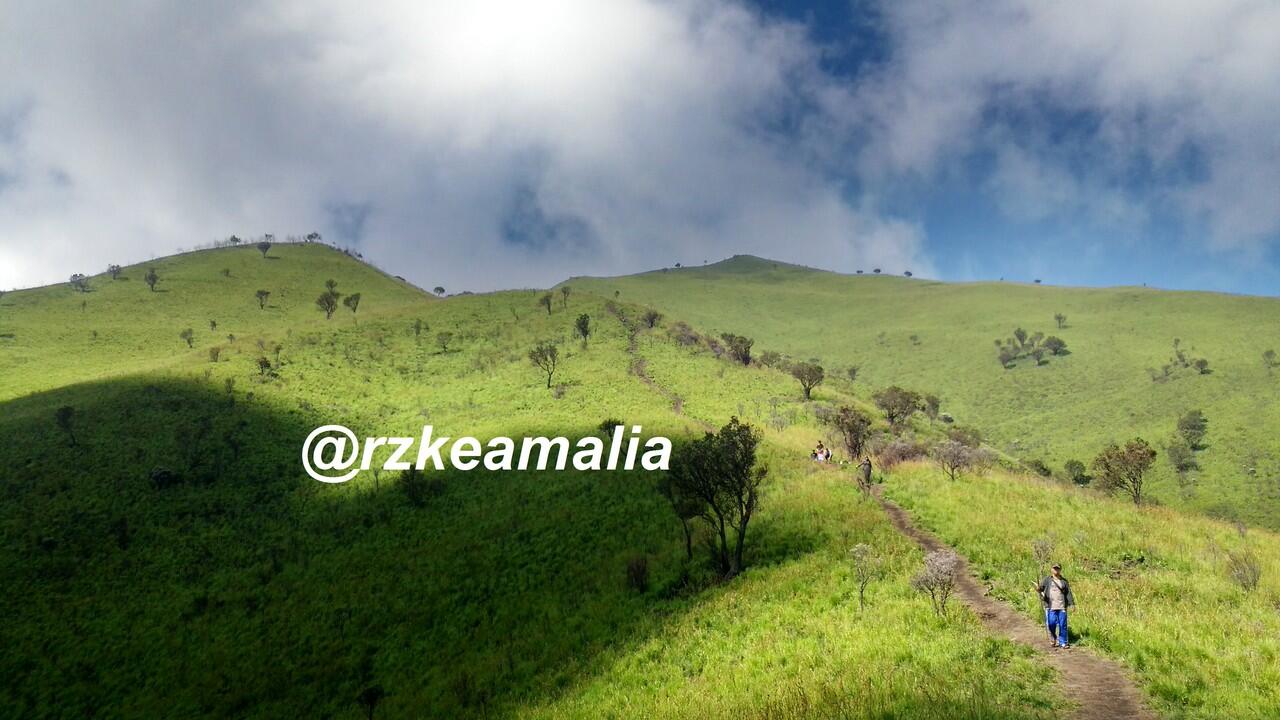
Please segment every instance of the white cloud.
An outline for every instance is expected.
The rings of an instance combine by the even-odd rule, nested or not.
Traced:
[[[1280,5],[1264,0],[1194,2],[1087,0],[1069,3],[1016,0],[934,2],[907,0],[885,4],[886,30],[894,45],[890,61],[873,78],[834,101],[848,124],[873,129],[858,168],[866,177],[933,176],[974,153],[989,152],[998,156],[993,186],[1003,207],[1018,213],[1046,214],[1092,207],[1104,221],[1118,215],[1129,221],[1170,204],[1187,219],[1204,221],[1216,247],[1255,250],[1280,234],[1280,205],[1273,189],[1280,186],[1280,135],[1274,128],[1280,110]],[[1088,144],[1054,136],[1066,113],[1084,113],[1091,127]],[[1144,208],[1133,208],[1125,188],[1142,187]]]
[[[403,2],[368,4],[266,0],[225,6],[134,2],[127,7],[54,3],[12,8],[0,28],[0,107],[27,107],[10,143],[0,142],[0,174],[17,179],[0,189],[0,286],[49,282],[236,233],[332,231],[326,207],[368,206],[361,245],[371,259],[423,284],[475,289],[548,284],[576,272],[618,272],[747,252],[838,268],[875,264],[929,272],[918,227],[845,197],[838,182],[768,121],[799,95],[830,87],[801,31],[718,1]],[[504,229],[525,236],[516,244],[504,239]]]

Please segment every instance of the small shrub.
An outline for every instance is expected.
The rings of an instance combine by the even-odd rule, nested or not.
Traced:
[[[209,356],[210,363],[218,363],[220,359],[221,347],[210,347],[208,352]]]
[[[677,321],[669,327],[668,333],[679,345],[688,346],[699,344],[701,337],[688,324],[683,321]]]
[[[1252,550],[1246,548],[1236,552],[1228,552],[1227,556],[1229,576],[1234,582],[1247,592],[1255,590],[1259,584],[1262,570],[1259,558]]]
[[[1053,472],[1046,463],[1039,459],[1030,459],[1024,462],[1027,468],[1034,473],[1042,477],[1052,477]]]
[[[890,470],[897,465],[904,462],[922,459],[928,455],[928,450],[924,444],[909,438],[896,438],[882,444],[875,443],[880,446],[876,450],[873,444],[873,451],[876,456],[878,465],[885,471]]]
[[[1084,463],[1076,459],[1072,459],[1065,462],[1063,467],[1064,473],[1067,479],[1074,484],[1080,486],[1087,486],[1091,480],[1087,473],[1086,467]]]
[[[850,554],[854,571],[854,577],[858,587],[859,603],[859,610],[865,609],[865,591],[871,581],[880,577],[883,572],[883,560],[869,544],[861,543],[851,549]]]
[[[615,428],[620,426],[625,428],[626,423],[624,421],[614,418],[607,418],[598,425],[597,429],[600,434],[607,436],[611,436]]]

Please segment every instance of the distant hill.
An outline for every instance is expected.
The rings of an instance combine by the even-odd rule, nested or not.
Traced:
[[[1000,449],[1028,461],[1040,461],[1059,473],[1068,459],[1088,463],[1107,443],[1141,436],[1162,452],[1151,489],[1161,502],[1280,529],[1280,367],[1268,367],[1262,356],[1268,349],[1280,353],[1280,299],[1131,288],[1086,289],[1003,283],[949,283],[876,274],[846,275],[804,268],[750,256],[738,256],[708,266],[662,270],[618,278],[574,278],[566,282],[574,288],[656,308],[704,329],[752,336],[757,354],[772,349],[799,359],[819,358],[831,374],[843,375],[849,366],[857,366],[862,396],[892,383],[941,396],[943,410],[959,422],[980,426]],[[1200,469],[1178,473],[1163,450],[1183,412],[1201,409],[1208,418],[1208,433],[1194,459]],[[1025,356],[1002,368],[994,341],[1009,338],[1017,328],[1063,339],[1069,355],[1045,355],[1042,365]],[[1190,361],[1207,359],[1208,375],[1173,361],[1178,350]],[[1174,363],[1166,379],[1163,366]],[[1064,328],[1054,319],[1066,315]]]

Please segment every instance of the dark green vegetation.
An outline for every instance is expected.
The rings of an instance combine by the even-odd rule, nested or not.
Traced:
[[[674,269],[618,278],[577,278],[568,282],[578,290],[643,305],[712,333],[745,333],[755,341],[754,352],[765,363],[781,353],[800,363],[817,358],[831,377],[854,367],[860,396],[893,385],[939,396],[942,414],[983,430],[989,442],[1009,455],[1063,478],[1086,478],[1067,469],[1070,461],[1088,465],[1106,446],[1142,436],[1162,455],[1150,471],[1146,499],[1275,529],[1280,528],[1280,382],[1275,352],[1280,343],[1280,299],[1163,291],[1140,288],[1082,289],[1000,283],[951,284],[875,274],[847,276],[741,256],[705,267]],[[1176,437],[1179,419],[1190,410],[1201,410],[1210,422],[1191,463],[1179,448],[1172,463],[1164,456],[1168,438]]]

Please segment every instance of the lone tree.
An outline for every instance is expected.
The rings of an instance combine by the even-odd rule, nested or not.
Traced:
[[[122,271],[122,267],[117,264],[110,264],[108,267],[108,273],[112,280],[117,280]]]
[[[570,286],[562,286],[560,290],[562,297],[562,307],[567,308],[568,299],[571,293],[572,289]]]
[[[575,334],[581,338],[585,346],[591,330],[590,325],[590,316],[584,313],[579,315],[575,322]]]
[[[438,333],[436,337],[437,344],[441,349],[441,353],[447,353],[449,344],[453,341],[453,332],[444,331]]]
[[[940,398],[933,394],[928,394],[924,396],[922,409],[930,420],[936,420],[940,412]]]
[[[549,316],[552,312],[552,303],[553,297],[551,293],[547,293],[539,298],[538,303],[546,309]]]
[[[264,240],[257,243],[256,247],[261,253],[264,258],[266,258],[268,253],[272,246],[271,242]]]
[[[846,370],[846,374],[850,383],[856,382],[857,377],[860,369],[858,365],[852,365]]]
[[[189,348],[193,347],[194,332],[192,328],[186,328],[179,333],[179,337],[186,342]]]
[[[954,590],[960,565],[959,557],[951,551],[937,550],[927,554],[924,560],[924,569],[912,579],[911,584],[914,589],[929,595],[935,613],[945,618],[947,612],[947,604]]]
[[[1060,313],[1056,313],[1054,316],[1055,321],[1058,329],[1062,329],[1066,326],[1067,318],[1065,314]]]
[[[74,432],[73,423],[75,412],[73,406],[61,406],[55,412],[55,420],[57,425],[68,437],[70,445],[74,447],[78,445]]]
[[[643,315],[642,317],[648,328],[653,329],[663,317],[662,313],[652,309],[648,309]]]
[[[885,415],[886,418],[895,429],[901,428],[921,406],[921,396],[916,392],[907,390],[895,385],[874,393],[873,400]]]
[[[801,384],[804,400],[810,400],[812,389],[823,382],[825,375],[824,369],[816,363],[800,362],[791,366],[791,373]]]
[[[751,351],[754,341],[750,338],[734,334],[726,333],[721,335],[721,339],[725,342],[731,356],[737,361],[744,365],[749,365],[751,360]]]
[[[850,460],[855,460],[864,454],[872,433],[873,421],[871,417],[859,409],[847,405],[840,407],[830,415],[828,422],[838,433]]]
[[[1115,444],[1108,446],[1094,460],[1092,466],[1097,478],[1097,486],[1109,492],[1123,492],[1129,496],[1135,504],[1140,504],[1143,497],[1144,476],[1154,462],[1157,452],[1142,438],[1135,438],[1122,447]]]
[[[159,276],[154,268],[149,268],[144,276],[144,280],[152,292],[154,292],[159,279]]]
[[[538,343],[528,354],[531,363],[546,374],[546,388],[551,389],[554,374],[557,368],[559,358],[558,347],[552,342],[543,341]]]
[[[1066,342],[1056,336],[1049,336],[1042,342],[1042,347],[1054,355],[1060,355],[1065,351],[1067,346]]]
[[[338,296],[334,293],[327,290],[319,295],[315,302],[316,306],[326,314],[326,319],[330,319],[338,306]]]
[[[880,577],[883,571],[882,558],[876,554],[873,548],[865,543],[860,543],[849,550],[854,572],[854,579],[858,586],[859,610],[865,609],[865,591],[871,581]]]
[[[360,293],[354,293],[345,297],[342,302],[353,314],[353,318],[355,317],[360,303],[361,295]]]
[[[438,296],[443,296],[446,292],[444,287],[440,286],[436,286],[433,290],[434,294]]]
[[[709,526],[713,535],[713,549],[719,570],[726,579],[735,576],[743,569],[748,527],[759,503],[759,489],[767,474],[767,468],[756,465],[756,450],[760,440],[759,433],[751,426],[733,418],[716,433],[708,432],[701,438],[679,448],[672,458],[669,479],[682,495],[695,499],[703,506],[701,517]]]
[[[265,306],[272,292],[264,289],[256,290],[255,296],[259,303],[261,309],[265,309]]]
[[[1280,366],[1280,359],[1277,358],[1277,352],[1273,349],[1269,349],[1263,352],[1262,357],[1264,365],[1269,370]]]
[[[1177,425],[1177,430],[1190,448],[1196,450],[1202,448],[1202,442],[1207,432],[1208,420],[1200,409],[1192,409],[1179,418]]]

